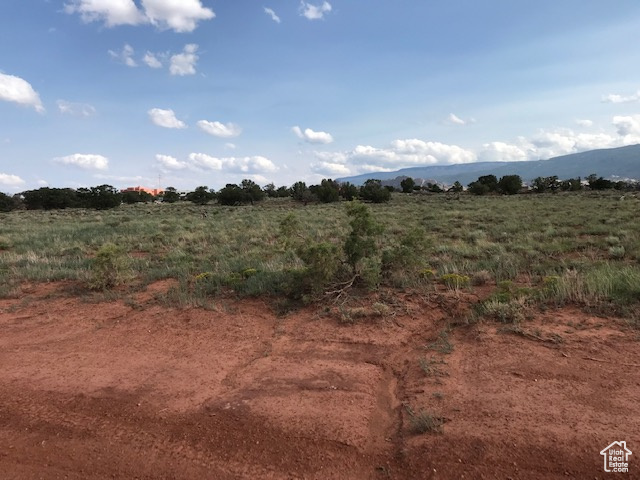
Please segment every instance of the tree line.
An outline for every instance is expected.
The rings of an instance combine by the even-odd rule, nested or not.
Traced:
[[[460,193],[466,190],[458,180],[446,190],[438,184],[417,185],[414,179],[407,177],[401,181],[399,190],[391,186],[383,186],[380,180],[369,179],[361,186],[324,178],[320,184],[307,186],[305,182],[299,181],[290,186],[277,187],[272,183],[262,187],[250,179],[245,179],[239,184],[228,184],[218,191],[202,185],[183,196],[175,187],[169,187],[160,195],[156,197],[144,191],[121,191],[110,185],[74,189],[44,187],[34,190],[25,191],[12,196],[0,192],[0,211],[10,211],[15,209],[44,210],[73,208],[110,209],[122,204],[145,203],[160,201],[167,203],[186,201],[201,205],[214,201],[221,205],[229,206],[254,204],[268,198],[290,198],[305,205],[312,203],[327,203],[358,199],[369,202],[380,203],[389,202],[393,190],[408,193],[424,192],[435,193]],[[533,180],[529,188],[525,187],[520,175],[505,175],[499,179],[494,175],[485,175],[468,184],[466,191],[475,195],[501,194],[512,195],[528,191],[539,193],[565,191],[579,191],[585,188],[592,190],[639,190],[640,186],[637,182],[614,181],[592,174],[583,181],[580,177],[561,180],[556,176],[538,177]]]

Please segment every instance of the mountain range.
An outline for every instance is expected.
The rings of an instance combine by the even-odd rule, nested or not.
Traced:
[[[519,175],[526,184],[538,177],[556,176],[560,179],[577,178],[584,178],[592,174],[609,179],[621,180],[640,179],[640,144],[616,148],[593,150],[556,157],[546,160],[507,162],[479,162],[462,164],[429,166],[405,168],[396,171],[371,173],[336,179],[340,182],[349,182],[359,186],[369,179],[387,181],[403,177],[410,177],[416,179],[426,179],[430,182],[450,185],[457,181],[466,185],[482,176],[492,174],[499,178],[505,175]]]

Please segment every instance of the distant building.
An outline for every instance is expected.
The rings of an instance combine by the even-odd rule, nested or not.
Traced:
[[[137,186],[133,187],[129,187],[122,190],[120,191],[123,192],[145,192],[150,194],[154,196],[162,195],[165,191],[162,189],[157,189],[149,188],[141,186]]]

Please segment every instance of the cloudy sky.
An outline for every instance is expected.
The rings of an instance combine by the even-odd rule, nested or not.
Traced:
[[[76,187],[106,183],[119,187],[141,185],[192,189],[201,184],[217,189],[245,178],[282,185],[412,166],[484,161],[545,159],[560,154],[640,143],[640,3],[636,0],[539,0],[535,2],[507,0],[309,0],[1,0],[0,5],[0,191],[15,192],[41,186]]]

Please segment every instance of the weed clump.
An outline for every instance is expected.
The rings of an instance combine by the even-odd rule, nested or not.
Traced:
[[[133,272],[131,268],[129,259],[123,248],[111,243],[107,243],[98,249],[96,256],[92,261],[90,269],[90,274],[89,287],[94,290],[105,290],[113,288],[124,283],[133,277]]]
[[[408,416],[410,428],[411,432],[415,434],[434,433],[442,433],[445,420],[443,417],[423,410],[416,412],[408,405],[406,409]]]

